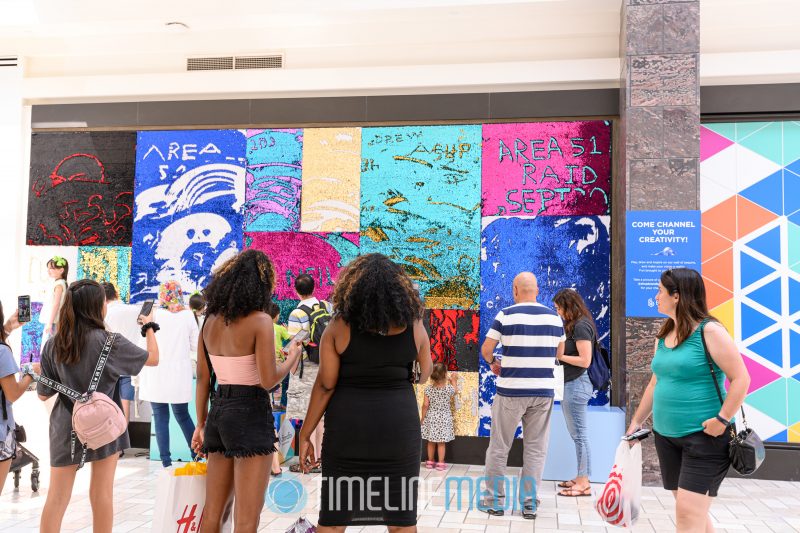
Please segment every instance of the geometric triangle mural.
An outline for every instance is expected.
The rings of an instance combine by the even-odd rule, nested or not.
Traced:
[[[711,192],[703,205],[704,226],[718,234],[708,236],[715,239],[726,226],[739,228],[732,243],[733,263],[720,262],[720,249],[717,242],[704,247],[702,263],[710,262],[707,283],[716,282],[731,291],[724,301],[714,301],[716,309],[730,309],[732,313],[733,334],[752,379],[745,406],[748,422],[765,441],[800,443],[800,237],[800,121],[774,121],[708,124],[701,125],[700,197],[705,189]],[[747,202],[748,210],[738,210],[734,216],[722,215],[725,198],[715,201],[720,176],[729,176],[726,180],[739,202]],[[725,286],[732,279],[732,288]]]

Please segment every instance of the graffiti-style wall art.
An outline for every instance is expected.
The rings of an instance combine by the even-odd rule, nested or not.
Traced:
[[[131,302],[157,297],[159,283],[173,279],[179,281],[186,294],[201,288],[209,282],[212,269],[240,251],[242,239],[242,211],[245,199],[245,160],[246,140],[244,134],[236,130],[218,130],[140,132],[137,139],[133,252],[132,257]]]
[[[610,246],[609,216],[547,216],[528,218],[487,217],[483,219],[484,226],[481,237],[481,339],[483,339],[498,312],[508,306],[513,305],[512,284],[514,278],[519,272],[530,271],[537,276],[539,291],[538,302],[553,309],[552,299],[561,288],[573,288],[582,295],[595,321],[601,341],[608,347],[610,323]],[[482,381],[480,394],[481,412],[480,435],[488,435],[494,392],[487,381]],[[608,402],[607,395],[598,392],[590,403],[602,405]],[[489,370],[484,363],[485,373]]]
[[[329,299],[339,270],[358,255],[359,233],[346,233],[342,234],[330,233],[264,232],[263,233],[245,233],[245,247],[260,250],[266,253],[274,263],[276,272],[276,286],[273,298],[280,300],[290,300],[299,298],[294,289],[294,282],[297,276],[304,273],[312,276],[315,281],[315,296],[320,299]]]
[[[539,276],[541,302],[552,307],[551,297],[562,287],[576,287],[588,302],[604,343],[608,341],[610,311],[609,232],[611,125],[606,120],[534,123],[284,129],[204,130],[37,134],[33,135],[27,237],[28,245],[20,256],[21,286],[34,302],[44,301],[51,286],[44,263],[55,254],[70,260],[70,280],[86,277],[115,282],[123,299],[134,303],[156,297],[159,284],[174,278],[188,294],[207,285],[216,267],[245,247],[262,250],[270,256],[276,267],[277,282],[274,297],[284,323],[298,302],[293,283],[301,272],[315,278],[317,298],[329,299],[340,270],[360,253],[381,252],[400,264],[417,284],[425,306],[424,323],[431,338],[431,357],[458,374],[459,392],[452,405],[457,436],[488,435],[495,380],[479,353],[485,332],[499,309],[512,303],[511,282],[517,273],[530,269]],[[778,220],[781,214],[773,211],[740,192],[734,205],[762,215],[751,231]],[[42,324],[25,326],[26,355],[38,358]],[[796,227],[786,222],[777,235],[790,239]],[[597,394],[590,403],[607,404],[606,394]],[[780,260],[800,264],[794,254]],[[792,203],[791,188],[783,200]]]
[[[482,189],[483,207],[482,216],[495,216],[584,215],[605,215],[609,213],[611,165],[611,124],[607,121],[579,121],[508,124],[488,124],[483,126]]]
[[[358,232],[360,228],[359,218],[360,209],[361,128],[311,128],[304,130],[303,143],[302,193],[301,210],[301,230],[308,232]]]
[[[702,270],[711,311],[731,332],[740,348],[751,377],[750,389],[746,398],[748,423],[766,441],[800,443],[800,122],[794,121],[707,123],[701,127]]]
[[[129,302],[129,294],[131,259],[131,249],[127,247],[80,247],[78,250],[77,279],[89,278],[99,282],[112,282],[116,287],[121,301]]]
[[[406,127],[366,128],[362,131],[361,213],[362,253],[381,252],[404,266],[409,275],[418,283],[427,307],[477,309],[479,282],[478,264],[480,220],[480,126]]]
[[[44,329],[44,324],[40,323],[40,316],[43,305],[41,302],[31,302],[31,320],[22,326],[22,348],[20,358],[20,363],[33,362],[39,362],[42,346],[42,341]]]
[[[136,134],[132,132],[79,132],[75,133],[36,133],[32,135],[30,177],[28,195],[27,244],[63,246],[94,245],[130,245],[133,207],[134,154],[136,143]]]
[[[246,130],[247,142],[247,164],[245,226],[245,231],[298,231],[300,227],[300,206],[303,139],[302,130],[291,129]]]

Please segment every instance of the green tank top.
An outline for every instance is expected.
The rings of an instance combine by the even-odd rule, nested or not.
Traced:
[[[653,426],[655,431],[664,436],[678,438],[703,430],[702,423],[706,420],[714,417],[720,412],[721,404],[715,388],[705,355],[701,335],[701,325],[683,342],[674,348],[667,347],[661,338],[650,366],[657,379],[653,400]],[[724,398],[725,394],[724,384],[725,376],[714,362],[717,379]]]

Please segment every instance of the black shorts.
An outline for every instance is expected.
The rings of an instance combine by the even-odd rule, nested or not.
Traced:
[[[214,396],[206,424],[204,436],[204,453],[221,453],[228,457],[250,457],[258,455],[268,455],[275,452],[276,437],[269,393],[260,386],[236,385],[220,385]]]
[[[718,490],[730,467],[730,461],[728,453],[731,436],[728,429],[720,437],[713,437],[701,431],[677,438],[663,436],[654,431],[656,449],[659,460],[663,486],[667,490],[682,489],[701,494],[707,494],[712,497],[717,496]]]

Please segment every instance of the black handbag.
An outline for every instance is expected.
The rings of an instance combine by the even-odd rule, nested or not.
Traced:
[[[742,423],[744,429],[737,434],[732,423],[729,427],[731,436],[729,447],[729,455],[733,469],[741,475],[748,476],[752,474],[758,469],[765,459],[765,448],[762,440],[752,429],[748,428],[743,407],[741,407]],[[701,326],[701,338],[705,355],[720,402],[724,403],[719,385],[716,376],[716,372],[705,341],[704,332],[705,322]]]
[[[15,430],[14,428],[15,435],[15,439],[17,443],[25,443],[27,439],[26,433],[24,427],[15,423]]]

